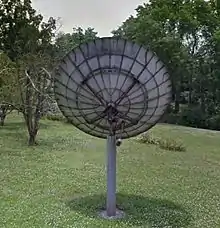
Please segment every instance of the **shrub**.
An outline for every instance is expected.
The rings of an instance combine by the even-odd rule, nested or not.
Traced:
[[[137,137],[137,141],[141,143],[148,144],[159,145],[159,139],[155,137],[147,132],[148,133],[144,133]]]
[[[199,128],[210,128],[209,125],[208,121],[207,123],[208,116],[201,108],[200,106],[184,106],[186,107],[181,107],[181,109],[179,113],[174,113],[172,112],[167,114],[166,118],[164,122],[167,123],[171,124],[175,124],[192,127]],[[212,122],[214,128],[214,120],[210,122]]]
[[[220,108],[216,106],[214,110],[209,108],[210,107],[206,107],[206,111],[202,110],[201,106],[198,105],[194,106],[181,105],[179,113],[174,113],[174,110],[172,106],[170,106],[166,114],[161,120],[160,122],[164,123],[181,125],[186,126],[198,128],[202,128],[214,130],[220,130],[220,114],[218,114],[220,111],[217,109],[220,109]]]
[[[183,109],[180,114],[180,118],[178,122],[179,124],[193,127],[200,128],[205,128],[206,126],[206,122],[207,116],[203,111],[200,106],[190,107],[190,106]]]
[[[212,130],[220,130],[220,115],[217,115],[213,116],[207,119],[206,122],[207,127]]]
[[[180,142],[176,141],[173,139],[163,139],[165,140],[161,140],[159,144],[159,146],[162,150],[163,149],[171,151],[177,151],[182,152],[186,151],[186,149],[184,145]]]
[[[180,142],[173,139],[164,139],[157,137],[156,137],[149,133],[144,133],[137,137],[137,141],[141,143],[147,144],[151,144],[159,146],[162,149],[172,151],[177,151],[181,152],[186,151],[186,149],[184,145]]]
[[[168,114],[167,114],[163,122],[165,123],[174,124],[178,124],[180,120],[180,114],[179,113],[175,114],[177,113],[170,113]]]
[[[57,114],[48,114],[44,116],[44,118],[52,121],[66,121],[66,118],[64,116]]]

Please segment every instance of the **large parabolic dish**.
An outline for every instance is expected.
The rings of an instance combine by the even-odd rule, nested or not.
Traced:
[[[135,43],[126,40],[109,37],[111,38],[102,38],[80,45],[67,54],[56,69],[54,90],[56,99],[59,107],[65,117],[75,126],[84,132],[97,137],[107,139],[107,203],[105,212],[107,217],[117,216],[116,201],[116,139],[130,138],[146,131],[156,124],[163,115],[171,101],[172,96],[171,83],[166,67],[153,52]]]
[[[56,72],[55,79],[55,91],[56,99],[60,109],[65,117],[75,126],[81,130],[91,135],[101,138],[106,138],[110,135],[116,135],[117,138],[127,138],[135,136],[146,131],[156,124],[164,113],[171,100],[171,82],[166,67],[158,58],[155,53],[133,42],[121,39],[113,38],[100,38],[88,43],[82,44],[67,54],[59,65]]]

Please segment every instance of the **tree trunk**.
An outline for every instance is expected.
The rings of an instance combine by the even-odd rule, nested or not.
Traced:
[[[192,90],[193,92],[192,85],[192,75],[190,75],[189,78],[189,91],[188,102],[189,106],[192,102]]]
[[[0,121],[0,125],[3,126],[4,126],[5,118],[7,116],[1,116]]]
[[[2,118],[0,121],[0,126],[4,126],[4,120]]]
[[[5,105],[1,105],[0,108],[0,125],[3,126],[4,126],[5,118],[6,118],[7,108]]]
[[[29,139],[28,144],[29,146],[33,146],[36,145],[36,134],[31,133],[31,135],[29,132]]]
[[[179,113],[180,107],[180,93],[178,89],[176,90],[175,99],[175,104],[174,111],[175,113]]]

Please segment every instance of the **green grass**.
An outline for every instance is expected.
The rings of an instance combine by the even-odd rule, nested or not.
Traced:
[[[105,175],[105,141],[91,137],[81,132],[70,125],[56,121],[43,120],[38,137],[39,145],[31,148],[26,146],[27,138],[26,130],[20,117],[10,116],[6,121],[6,125],[0,129],[0,228],[86,228],[118,227],[123,228],[133,227],[154,228],[220,228],[220,133],[210,131],[167,125],[159,125],[152,130],[154,135],[158,137],[173,137],[182,141],[186,147],[186,152],[179,152],[163,150],[156,146],[142,144],[133,139],[125,140],[118,152],[117,188],[118,192],[117,199],[118,206],[126,211],[126,218],[118,221],[108,221],[100,219],[97,214],[105,205],[106,180]]]

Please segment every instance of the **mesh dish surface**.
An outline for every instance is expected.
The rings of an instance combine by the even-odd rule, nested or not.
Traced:
[[[172,99],[172,94],[171,81],[165,65],[159,60],[156,54],[140,45],[126,40],[109,37],[110,38],[102,38],[83,44],[69,52],[63,59],[58,66],[54,75],[55,81],[54,91],[57,103],[64,116],[75,126],[84,132],[100,138],[105,138],[109,135],[115,134],[117,138],[130,138],[146,131],[152,127],[158,122],[165,112]]]

